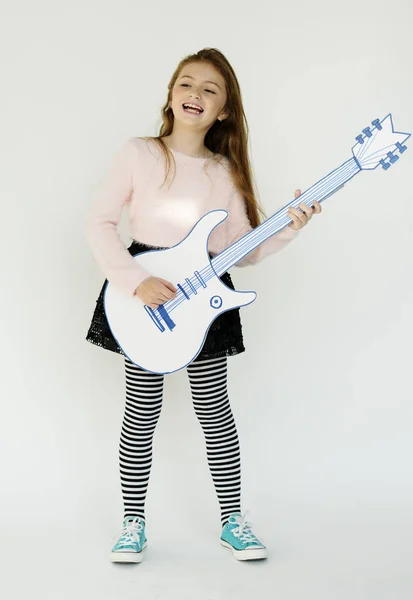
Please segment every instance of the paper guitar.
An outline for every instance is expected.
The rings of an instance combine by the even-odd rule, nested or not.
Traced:
[[[104,294],[104,308],[112,334],[127,357],[138,366],[150,372],[166,374],[185,368],[200,352],[211,323],[223,312],[250,304],[257,298],[254,291],[233,291],[220,281],[219,277],[268,238],[281,230],[293,221],[287,215],[289,207],[298,207],[301,202],[311,206],[314,200],[322,202],[363,170],[373,170],[380,166],[387,171],[407,149],[404,143],[411,134],[394,131],[392,117],[389,113],[381,122],[377,118],[356,137],[357,143],[352,149],[352,157],[251,231],[211,259],[208,253],[208,239],[212,230],[229,216],[227,210],[212,210],[199,219],[187,236],[177,245],[164,250],[151,250],[132,257],[153,275],[171,281],[178,290],[174,298],[154,309],[146,305],[136,297],[129,297],[108,281]]]

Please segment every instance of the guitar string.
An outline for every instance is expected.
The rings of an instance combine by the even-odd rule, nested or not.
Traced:
[[[378,130],[374,130],[373,133],[372,137],[368,138],[366,138],[364,143],[359,145],[361,146],[361,147],[359,152],[357,156],[358,156],[358,161],[360,158],[360,162],[363,160],[364,156],[375,139],[376,136],[378,132]]]
[[[377,158],[381,156],[388,156],[386,150],[391,148],[395,146],[394,142],[389,142],[389,144],[381,147],[377,150],[369,155],[369,159],[366,163],[363,156],[367,153],[374,142],[376,137],[381,133],[378,129],[373,129],[373,135],[363,144],[361,144],[361,148],[359,152],[356,157],[360,162],[364,162],[366,166],[371,164],[370,161],[371,158],[373,163],[377,162]],[[390,134],[391,135],[397,134],[398,132],[391,131]]]
[[[339,188],[346,183],[346,179],[337,186],[335,182],[342,176],[346,177],[354,169],[354,156],[333,172],[326,176],[327,181],[322,180],[274,214],[263,227],[261,227],[259,236],[254,241],[254,249],[260,245],[266,239],[272,236],[267,236],[268,229],[272,229],[276,225],[286,225],[293,221],[285,214],[292,205],[297,209],[302,202],[308,205],[318,196],[327,190],[327,194],[319,202],[323,201],[329,197],[330,193]],[[218,271],[234,254],[246,250],[251,242],[248,238],[251,232],[247,232],[245,242],[232,251],[227,254],[225,250],[217,256],[221,258],[215,263]],[[374,141],[380,130],[375,129],[372,137],[369,138],[369,143],[364,146],[356,157],[358,162],[363,162],[364,156]],[[214,270],[210,265],[207,265],[200,270],[205,283],[217,275]],[[181,293],[180,297],[173,299],[163,304],[171,311],[185,300],[185,296]],[[390,144],[368,156],[371,159],[385,150],[395,144]],[[200,289],[201,284],[193,279],[189,279],[196,289]],[[347,181],[353,177],[360,169],[359,167]],[[193,293],[187,285],[189,296]],[[333,179],[330,175],[334,173]],[[259,240],[258,245],[255,241]],[[182,287],[185,289],[185,283]]]
[[[298,209],[299,204],[311,202],[319,196],[323,196],[325,191],[329,192],[339,187],[335,183],[341,178],[345,179],[354,168],[354,164],[344,163],[345,167],[339,167],[336,171],[334,177],[327,176],[328,179],[321,184],[321,181],[308,190],[281,209],[266,221],[263,225],[257,238],[261,242],[263,238],[271,237],[266,235],[267,231],[273,229],[275,224],[281,224],[283,218],[286,218],[285,224],[292,222],[287,215],[288,209],[291,205]],[[251,243],[247,238],[244,243],[227,253],[225,250],[219,256],[223,258],[215,263],[220,266],[226,262],[230,258],[239,253],[240,249],[247,249]],[[247,232],[246,237],[252,232]],[[233,244],[239,244],[239,240]],[[253,246],[257,246],[254,240]]]
[[[316,184],[306,192],[299,197],[298,205],[302,202],[308,202],[313,200],[317,196],[325,191],[325,185],[319,185],[323,183],[323,179],[317,184]],[[348,173],[352,171],[353,165],[354,157],[350,159],[334,172],[333,170],[335,181],[340,176],[347,177]],[[244,246],[237,247],[234,251],[234,248],[231,253],[227,254],[225,250],[219,256],[222,258],[216,264],[219,270],[222,264],[225,264],[225,261],[232,256],[234,252],[238,253],[241,248],[244,248]],[[374,133],[371,139],[371,143],[364,148],[361,153],[357,160],[360,159],[365,165],[370,164],[370,160],[368,164],[363,158],[379,132],[377,129]],[[389,144],[383,148],[369,155],[369,159],[373,157],[377,154],[378,155],[388,148],[394,146],[394,144]],[[272,219],[279,213],[275,213],[268,221],[265,230],[267,230],[270,226],[272,229]],[[294,204],[294,200],[286,207],[282,208],[279,212],[287,212],[289,206]],[[334,180],[328,175],[325,177],[329,178],[327,182],[327,186]],[[305,195],[310,194],[309,199],[305,200]],[[360,169],[359,167],[356,172],[351,176],[354,176]],[[274,222],[278,223],[280,221],[278,219]],[[247,240],[247,248],[249,242]],[[346,168],[347,165],[350,168]],[[262,237],[256,239],[262,239]],[[289,219],[287,222],[290,223]],[[341,168],[342,172],[340,173]]]
[[[367,162],[366,160],[362,161],[365,164],[370,164],[370,158],[373,162],[377,163],[377,158],[380,156],[387,156],[387,153],[384,154],[384,151],[389,148],[394,147],[394,143],[389,143],[389,145],[383,147],[370,155],[369,154],[369,159]]]
[[[312,202],[326,187],[329,192],[339,186],[331,185],[331,184],[338,179],[339,171],[345,171],[339,174],[347,177],[348,171],[351,172],[351,165],[348,163],[353,160],[351,159],[335,170],[335,176],[325,181],[323,186],[316,184],[299,197],[291,202],[285,207],[281,209],[271,217],[271,223],[264,227],[266,233],[269,226],[272,229],[275,224],[281,223],[284,218],[287,225],[292,220],[287,216],[281,215],[273,221],[277,214],[282,212],[286,212],[289,206],[296,204],[297,208],[303,201],[303,196],[307,195],[309,197],[303,202]],[[185,300],[185,296],[181,293],[180,297],[171,300],[164,304],[166,309],[170,312],[171,311]],[[215,273],[210,265],[208,265],[199,271],[202,274],[204,281],[207,281],[215,276]],[[242,248],[247,247],[251,243],[247,241],[242,246]],[[259,239],[263,237],[261,232]],[[198,290],[201,286],[198,282]],[[191,283],[196,283],[195,281],[191,280]],[[230,254],[224,258],[227,259]],[[327,188],[331,186],[331,190]]]
[[[268,223],[260,230],[259,240],[268,238],[266,234],[269,228],[272,229],[275,224],[281,224],[284,218],[286,224],[293,221],[289,217],[284,214],[275,219],[276,215],[282,212],[288,212],[288,208],[294,204],[297,209],[299,204],[312,202],[315,198],[325,191],[329,192],[339,187],[335,182],[342,176],[346,177],[354,168],[353,159],[349,159],[334,171],[335,174],[333,178],[328,175],[326,177],[327,181],[322,181],[315,185],[281,209],[270,218]],[[164,304],[165,308],[170,312],[184,301],[187,298],[181,293],[180,297],[171,300]],[[210,264],[201,269],[200,273],[206,282],[215,277],[215,273]],[[238,253],[240,249],[248,248],[251,242],[246,240],[236,251]],[[195,288],[198,289],[202,286],[196,283],[193,279],[189,279]],[[230,253],[224,257],[226,261],[232,254]],[[188,295],[194,293],[188,288]],[[220,265],[222,261],[219,261],[215,264]],[[258,245],[263,242],[260,241]]]

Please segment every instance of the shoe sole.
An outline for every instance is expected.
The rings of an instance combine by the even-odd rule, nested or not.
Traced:
[[[233,548],[230,544],[221,539],[220,542],[222,546],[232,551],[234,557],[238,560],[255,560],[268,558],[267,549],[263,548],[259,548],[252,550],[253,549],[245,550],[237,550]]]
[[[115,552],[111,552],[111,562],[122,563],[140,563],[143,559],[143,555],[147,547],[146,541],[141,552],[120,552],[122,551]]]

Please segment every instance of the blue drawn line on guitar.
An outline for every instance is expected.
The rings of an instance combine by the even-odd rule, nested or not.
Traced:
[[[408,148],[403,144],[412,134],[394,131],[392,117],[390,113],[380,122],[379,118],[372,121],[373,128],[367,127],[363,129],[364,137],[362,133],[355,137],[357,143],[352,149],[353,157],[345,162],[316,183],[298,197],[283,207],[272,216],[211,260],[210,265],[206,265],[201,271],[202,275],[202,286],[206,287],[205,282],[223,273],[246,256],[267,239],[287,226],[292,221],[288,216],[288,211],[290,207],[298,208],[301,203],[311,206],[315,199],[322,202],[344,187],[346,183],[363,170],[375,170],[380,164],[385,171],[400,158],[394,153],[396,148],[401,154]],[[159,327],[163,319],[170,331],[175,325],[169,314],[186,299],[190,299],[191,294],[197,293],[197,283],[200,274],[196,271],[196,279],[186,278],[189,290],[185,291],[184,286],[178,283],[176,287],[182,292],[176,294],[175,298],[166,302],[157,309],[150,309],[154,313],[152,317],[155,324]],[[383,123],[391,137],[391,143],[378,146],[374,145],[377,132],[383,130]],[[394,141],[394,136],[403,136],[403,140]],[[387,149],[395,146],[392,152]],[[384,155],[389,162],[384,158],[379,158]]]
[[[380,166],[385,170],[398,161],[397,150],[400,155],[407,149],[404,143],[411,135],[395,131],[390,113],[382,121],[376,120],[356,138],[357,144],[353,148],[353,157],[288,204],[269,219],[245,235],[213,258],[208,253],[208,240],[213,230],[228,217],[228,212],[222,209],[211,211],[201,217],[184,239],[171,248],[145,252],[137,257],[150,272],[152,264],[156,272],[161,272],[164,264],[166,274],[169,270],[180,273],[177,278],[181,287],[174,298],[152,311],[143,310],[144,305],[138,306],[108,282],[104,292],[104,307],[111,333],[127,358],[141,368],[154,373],[171,373],[187,366],[200,352],[212,322],[221,314],[234,308],[251,304],[257,297],[256,292],[233,290],[218,280],[222,274],[267,239],[288,225],[291,221],[287,214],[290,206],[297,208],[303,202],[311,206],[316,198],[320,203],[343,187],[345,183],[362,170],[372,170]],[[177,269],[177,264],[171,265],[172,252],[178,252],[193,247],[197,254],[196,266],[200,270],[188,277],[193,268],[193,261],[187,261],[192,267]],[[176,313],[177,326],[173,327],[172,310],[183,303],[188,305],[188,313],[184,310]],[[201,293],[197,304],[190,301],[201,287],[205,293]],[[210,308],[219,308],[220,298],[217,292],[225,299],[225,305],[211,313]],[[198,325],[196,335],[191,333],[191,323]],[[186,256],[178,254],[181,266],[185,264]],[[206,265],[200,269],[199,263]],[[153,262],[149,259],[153,253]]]

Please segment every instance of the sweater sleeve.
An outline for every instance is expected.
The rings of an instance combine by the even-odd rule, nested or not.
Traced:
[[[227,226],[227,247],[233,244],[247,233],[253,230],[247,214],[246,202],[234,185],[228,208],[229,215],[226,220]],[[256,248],[241,260],[233,265],[237,267],[244,267],[255,264],[261,261],[266,257],[282,249],[291,241],[296,238],[299,230],[293,230],[287,225],[284,229],[273,235],[263,242]]]
[[[127,294],[132,296],[137,286],[151,274],[141,267],[131,255],[123,243],[118,232],[118,226],[123,208],[130,199],[133,189],[133,170],[139,160],[139,152],[133,137],[123,144],[117,152],[108,167],[101,180],[96,193],[86,215],[85,224],[85,230],[86,238],[98,265],[108,281]]]

